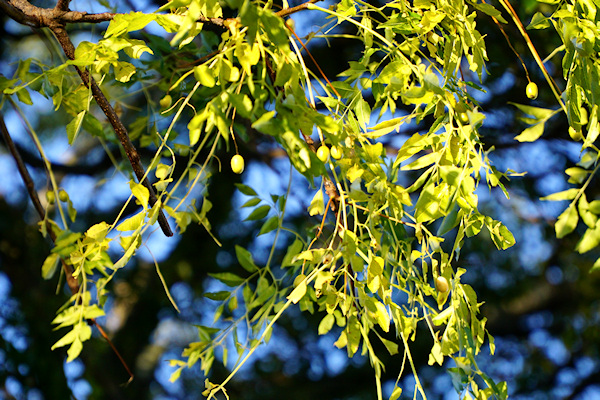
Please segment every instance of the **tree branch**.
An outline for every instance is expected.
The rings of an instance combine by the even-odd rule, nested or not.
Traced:
[[[309,4],[313,4],[322,0],[310,0],[297,6],[286,8],[279,11],[274,14],[282,18],[284,17],[303,10],[307,9]]]
[[[153,206],[157,201],[156,194],[151,184],[145,176],[146,174],[140,160],[140,156],[130,139],[126,128],[109,102],[93,78],[87,70],[74,66],[86,87],[91,88],[92,94],[97,103],[107,117],[113,128],[122,146],[139,181],[148,189],[150,205]],[[75,48],[63,26],[51,27],[68,59],[74,60],[75,56]],[[166,236],[172,236],[173,234],[162,210],[159,210],[158,223]]]
[[[85,12],[71,11],[68,10],[68,0],[59,0],[56,7],[52,9],[41,8],[33,5],[25,0],[0,0],[0,9],[4,11],[9,17],[18,22],[25,25],[37,28],[63,26],[68,23],[98,23],[112,20],[116,14],[108,12],[96,14],[89,14]]]
[[[67,11],[69,10],[69,6],[70,0],[58,0],[56,5],[54,10]]]

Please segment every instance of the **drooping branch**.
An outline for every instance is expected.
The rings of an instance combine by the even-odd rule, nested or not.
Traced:
[[[34,183],[9,133],[5,123],[3,114],[0,110],[0,132],[17,166],[17,168],[25,185],[30,198],[41,220],[45,221],[47,231],[53,243],[57,240],[57,236],[50,222],[45,218],[46,212],[36,192]],[[79,282],[73,275],[73,268],[60,256],[61,265],[66,277],[67,284],[72,294],[78,293],[80,288]],[[117,356],[129,375],[129,383],[133,378],[133,374],[123,358],[103,329],[94,318],[89,320],[95,326]]]

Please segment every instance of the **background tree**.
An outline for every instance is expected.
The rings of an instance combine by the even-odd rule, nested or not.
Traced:
[[[504,1],[505,20],[530,21],[533,28],[557,27],[558,37],[545,30],[530,40],[512,24],[496,25],[504,19],[494,8],[479,2],[400,2],[374,5],[343,2],[330,9],[309,5],[197,2],[171,2],[164,6],[144,4],[113,9],[106,3],[85,10],[90,14],[68,12],[69,2],[36,4],[16,0],[0,2],[5,12],[2,91],[8,150],[13,139],[35,186],[20,185],[12,158],[6,165],[2,213],[3,325],[3,378],[6,394],[66,398],[70,392],[97,397],[202,397],[198,378],[208,374],[205,396],[230,374],[237,350],[243,357],[268,336],[271,340],[225,387],[231,397],[282,397],[372,398],[378,380],[386,397],[415,391],[441,397],[453,385],[464,396],[504,396],[503,385],[480,379],[488,375],[528,398],[534,391],[564,397],[587,394],[597,374],[593,279],[587,278],[597,242],[593,179],[596,158],[597,114],[594,77],[596,8],[593,2],[553,5],[521,2],[516,12]],[[533,42],[540,54],[562,54],[551,74],[565,93],[561,101],[545,88],[526,46]],[[88,339],[90,318],[102,325],[136,377],[126,389],[120,386],[128,374],[105,341]],[[186,370],[174,384],[165,378],[174,371],[159,360],[180,358],[180,348],[203,368]],[[34,199],[41,195],[42,234],[58,240],[52,254],[36,229],[36,212],[24,209],[26,188]],[[474,356],[485,338],[476,292],[499,353],[490,359]],[[538,198],[568,187],[561,179],[565,166],[575,189],[553,197],[574,201],[571,207],[538,202]],[[245,186],[239,186],[226,164],[237,151],[246,159]],[[498,185],[507,183],[501,170],[529,171],[529,175],[510,180],[510,202]],[[51,335],[50,320],[72,292],[73,296],[56,321],[67,327]],[[523,75],[540,84],[540,98],[532,105]],[[82,359],[61,368],[64,352],[47,350],[57,341],[68,346],[68,359]],[[158,219],[165,235],[175,227],[177,238],[161,240],[153,224]],[[510,227],[519,243],[514,251],[498,252],[512,243],[510,232],[494,218]],[[55,277],[65,292],[37,278],[41,264],[44,278]],[[440,368],[423,367],[438,362],[452,368],[448,377],[439,378]],[[502,32],[528,67],[529,77],[522,68]],[[557,225],[558,242],[547,224],[560,213]],[[570,239],[579,219],[580,242]],[[558,112],[541,108],[564,101]],[[481,179],[496,189],[475,188]],[[73,146],[67,156],[61,154],[67,141]],[[585,138],[582,146],[565,141],[575,139]],[[326,26],[309,33],[304,26]],[[292,14],[297,26],[283,23]],[[329,159],[320,143],[332,148]],[[170,221],[158,216],[161,205]],[[277,317],[274,330],[264,329]],[[71,10],[88,8],[73,2]],[[528,106],[506,105],[508,100]]]

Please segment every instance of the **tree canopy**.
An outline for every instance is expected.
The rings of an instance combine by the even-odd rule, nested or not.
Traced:
[[[3,13],[0,82],[0,127],[4,141],[2,164],[5,178],[0,187],[1,261],[0,297],[5,305],[0,321],[3,391],[10,396],[141,398],[309,398],[441,398],[451,389],[461,398],[483,399],[543,393],[558,397],[586,396],[598,376],[596,270],[600,269],[600,195],[593,184],[598,167],[600,84],[599,6],[596,0],[529,1],[429,0],[306,2],[235,0],[174,0],[167,2],[93,2],[0,0]]]

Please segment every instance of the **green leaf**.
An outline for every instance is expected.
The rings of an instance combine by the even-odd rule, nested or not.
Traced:
[[[311,216],[318,215],[322,215],[324,212],[325,205],[324,204],[324,198],[322,190],[318,190],[316,194],[314,195],[308,208],[309,215]]]
[[[548,109],[520,104],[511,102],[507,103],[516,107],[526,114],[530,115],[534,117],[538,120],[545,120],[549,118],[558,112],[556,110]]]
[[[143,223],[146,215],[146,211],[142,210],[133,216],[125,220],[115,228],[119,231],[126,231],[137,230]]]
[[[514,139],[520,142],[531,142],[535,141],[543,135],[545,125],[544,122],[540,122],[532,126],[523,130],[521,134],[517,135]]]
[[[220,291],[218,292],[208,292],[203,294],[203,296],[209,299],[217,301],[222,301],[228,298],[229,297],[231,292],[227,291]]]
[[[103,240],[105,237],[110,227],[106,222],[103,221],[99,223],[94,225],[87,230],[85,235],[89,238],[99,241]]]
[[[567,190],[555,193],[548,196],[543,197],[539,200],[553,201],[572,200],[576,197],[580,190],[580,189],[573,188]],[[599,206],[599,210],[600,212],[600,208]],[[591,204],[594,202],[590,203]],[[599,205],[600,207],[600,202]]]
[[[274,230],[278,228],[279,226],[280,221],[279,220],[279,216],[275,215],[271,217],[263,224],[258,234],[259,236],[265,234]]]
[[[42,275],[43,279],[47,280],[52,278],[57,269],[59,262],[59,255],[55,253],[52,253],[47,256],[42,266]]]
[[[242,208],[253,207],[257,205],[263,200],[259,199],[261,198],[255,197],[249,200],[241,206]]]
[[[437,362],[440,366],[444,363],[443,362],[444,357],[442,353],[442,349],[440,343],[436,341],[433,346],[429,356],[428,365],[432,365]]]
[[[307,287],[306,280],[302,280],[287,297],[287,299],[291,301],[295,304],[305,295],[307,291]]]
[[[375,318],[378,324],[384,332],[389,332],[390,322],[390,317],[388,312],[384,304],[378,301],[375,301],[376,311]]]
[[[135,66],[129,62],[119,61],[114,64],[114,71],[116,80],[123,83],[128,82],[136,71]]]
[[[67,124],[66,128],[68,140],[69,145],[72,145],[77,136],[81,129],[83,121],[86,111],[81,111],[76,117]]]
[[[140,203],[145,210],[148,206],[149,196],[149,191],[143,184],[139,183],[135,183],[134,181],[130,181],[129,184],[131,191],[134,196]]]
[[[223,272],[221,273],[208,273],[208,275],[220,281],[226,285],[232,287],[236,287],[240,285],[241,283],[245,282],[245,279],[240,277],[237,275],[233,273],[229,272]]]
[[[238,183],[235,184],[235,185],[239,191],[245,195],[250,196],[257,196],[257,193],[250,187],[244,184]]]
[[[593,266],[590,270],[589,273],[594,272],[600,270],[600,258],[598,258],[595,262]]]
[[[367,131],[367,125],[369,122],[371,113],[371,109],[368,103],[361,97],[358,101],[354,109],[356,115],[358,120],[359,124],[363,131]]]
[[[588,252],[596,247],[600,244],[600,230],[597,226],[593,229],[588,228],[577,244],[575,249],[581,254]]]
[[[318,333],[319,335],[323,335],[329,332],[333,326],[334,322],[335,322],[335,318],[333,314],[327,314],[321,321],[318,327]]]
[[[515,244],[515,240],[511,232],[499,221],[492,221],[488,224],[486,220],[486,225],[490,233],[492,239],[497,248],[503,250],[507,249]],[[485,219],[491,219],[489,216]]]
[[[265,218],[268,214],[271,208],[269,205],[265,205],[258,207],[252,211],[252,213],[244,220],[248,221],[259,220]]]
[[[437,152],[432,152],[421,157],[409,164],[402,167],[401,169],[402,171],[413,170],[421,169],[430,165],[438,162],[442,154]]]
[[[398,348],[399,348],[398,344],[392,341],[379,337],[379,338],[382,342],[388,351],[390,355],[393,355],[398,354]]]
[[[559,216],[555,225],[556,235],[559,239],[565,236],[573,231],[577,225],[579,216],[576,209],[572,204]]]
[[[539,12],[536,12],[533,16],[530,23],[529,24],[526,29],[528,30],[535,29],[545,29],[551,27],[551,24],[549,20],[546,16]]]
[[[144,28],[145,26],[156,18],[156,14],[145,14],[141,12],[131,12],[128,14],[116,14],[111,21],[105,33],[104,37],[107,38],[113,36],[118,36],[124,33],[140,30]]]
[[[258,268],[254,262],[252,255],[249,251],[242,247],[236,244],[235,248],[236,256],[241,266],[246,270],[251,273],[258,270]]]

